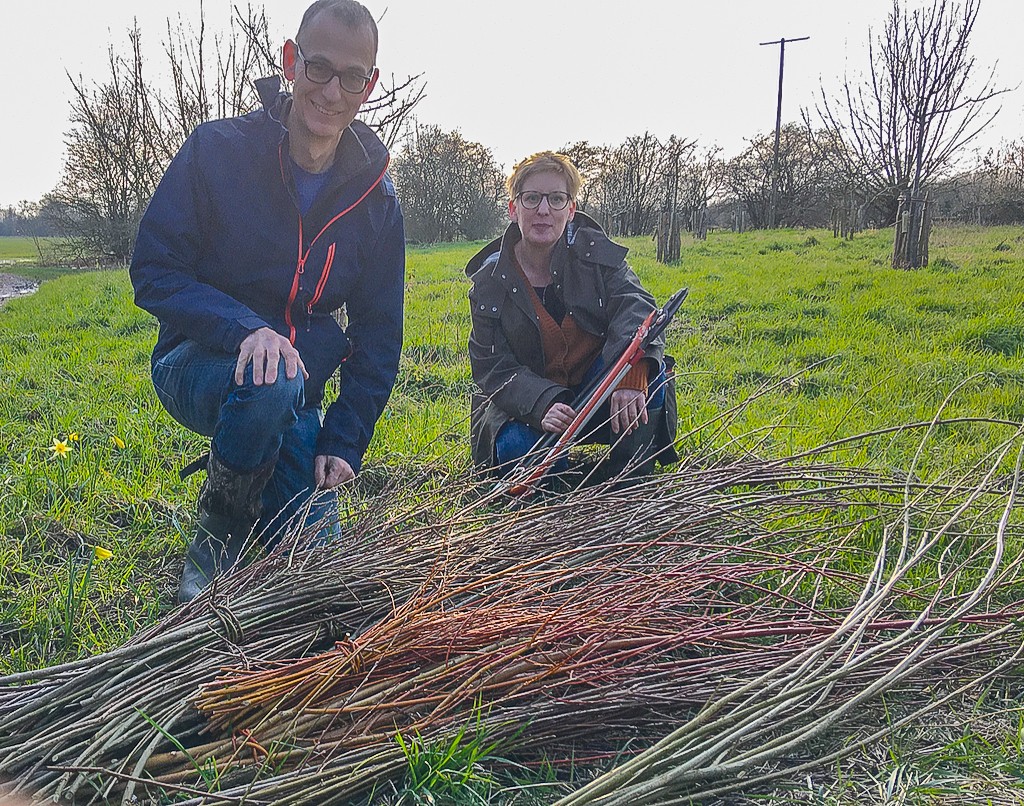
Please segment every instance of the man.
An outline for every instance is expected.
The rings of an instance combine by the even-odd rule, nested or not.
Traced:
[[[293,84],[292,94],[280,93],[277,77],[256,82],[264,109],[241,117],[205,123],[196,129],[170,164],[142,220],[130,272],[137,304],[157,317],[161,328],[151,362],[156,394],[172,417],[188,428],[211,439],[206,479],[199,497],[197,533],[189,546],[178,600],[193,599],[218,572],[235,564],[255,523],[265,544],[285,519],[307,505],[315,490],[332,490],[354,478],[395,379],[401,346],[404,279],[404,228],[400,207],[386,170],[389,159],[385,146],[355,115],[376,84],[377,29],[371,13],[355,0],[318,0],[306,10],[295,38],[283,44],[283,73]],[[339,398],[322,413],[325,383],[344,361]],[[336,511],[336,494],[317,499],[311,516],[329,519]],[[345,305],[349,323],[344,331],[332,314]]]

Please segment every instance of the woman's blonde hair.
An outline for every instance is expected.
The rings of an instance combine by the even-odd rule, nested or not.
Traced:
[[[512,174],[507,178],[506,185],[510,198],[514,201],[527,179],[531,176],[539,173],[552,172],[560,174],[565,178],[567,191],[572,200],[576,199],[582,184],[582,178],[579,172],[572,162],[566,155],[551,151],[543,151],[531,155],[515,165]]]

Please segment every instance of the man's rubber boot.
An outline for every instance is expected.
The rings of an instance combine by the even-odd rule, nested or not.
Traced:
[[[218,574],[231,568],[238,562],[247,538],[260,515],[262,493],[273,472],[277,460],[276,456],[248,473],[238,473],[227,467],[212,447],[206,466],[207,476],[199,496],[196,534],[188,548],[178,594],[179,603],[185,603],[196,597]]]

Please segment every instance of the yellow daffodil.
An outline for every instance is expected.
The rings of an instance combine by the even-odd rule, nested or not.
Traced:
[[[98,546],[94,546],[94,555],[96,560],[99,561],[109,559],[113,556],[113,552],[103,547],[96,545]]]
[[[78,433],[73,431],[68,436],[68,442],[80,442],[80,437]]]
[[[117,449],[122,450],[126,447],[125,443],[122,439],[115,435],[111,437],[111,441]]]
[[[72,450],[72,446],[66,441],[60,440],[55,437],[53,440],[53,444],[50,449],[53,455],[59,458],[64,458]]]

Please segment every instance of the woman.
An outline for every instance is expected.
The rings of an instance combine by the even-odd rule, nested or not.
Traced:
[[[562,434],[576,414],[570,405],[578,391],[617,359],[656,303],[624,260],[628,250],[612,242],[592,219],[577,211],[575,201],[582,181],[579,172],[566,156],[548,151],[534,154],[517,165],[508,180],[510,224],[503,236],[480,251],[466,267],[473,284],[470,293],[473,326],[469,345],[473,376],[482,394],[474,395],[472,423],[472,453],[477,466],[507,470],[526,454],[545,433]],[[609,473],[619,473],[629,464],[637,472],[651,472],[655,456],[663,463],[674,461],[675,403],[673,394],[665,395],[664,342],[660,339],[618,386],[607,405],[595,417],[587,441],[611,443]]]

